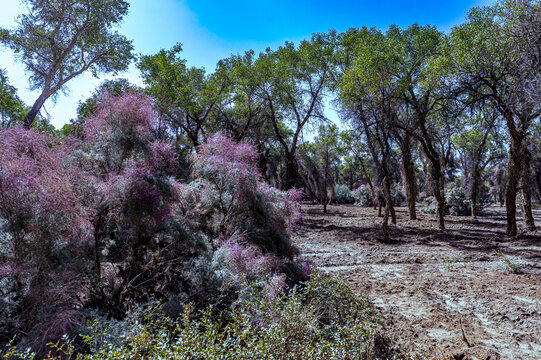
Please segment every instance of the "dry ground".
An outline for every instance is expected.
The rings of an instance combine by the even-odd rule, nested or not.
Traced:
[[[350,205],[330,206],[328,214],[323,214],[321,206],[305,205],[303,209],[303,222],[293,239],[305,257],[311,260],[322,270],[338,276],[349,283],[355,292],[367,294],[381,315],[383,344],[392,353],[401,352],[420,353],[434,357],[451,355],[458,359],[541,359],[541,234],[522,233],[515,238],[505,237],[505,211],[497,207],[488,208],[485,215],[476,220],[466,217],[446,216],[447,230],[438,231],[434,216],[420,214],[419,220],[409,221],[405,208],[397,208],[398,224],[391,229],[393,242],[383,243],[380,228],[381,218],[377,218],[375,210]],[[537,221],[541,226],[541,211],[535,211]],[[509,265],[520,269],[520,273],[513,271]],[[466,340],[461,333],[460,319]]]

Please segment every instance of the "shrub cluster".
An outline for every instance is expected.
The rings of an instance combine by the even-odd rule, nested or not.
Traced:
[[[251,145],[235,142],[220,134],[210,135],[191,157],[191,174],[186,182],[180,178],[178,154],[173,145],[160,139],[158,117],[146,96],[132,92],[120,96],[104,95],[98,107],[82,125],[82,139],[58,138],[19,128],[0,130],[0,301],[0,344],[13,340],[42,354],[48,342],[55,341],[64,334],[76,334],[87,320],[97,316],[121,319],[136,305],[147,302],[150,294],[178,309],[181,302],[190,302],[200,309],[212,304],[226,308],[235,302],[247,279],[268,282],[279,292],[307,278],[309,269],[297,259],[298,252],[290,240],[291,231],[300,217],[300,191],[281,192],[263,182],[257,166],[257,154]]]
[[[361,206],[365,207],[369,207],[373,206],[373,200],[372,193],[368,184],[362,185],[354,191],[353,190],[354,203]],[[391,185],[391,199],[394,206],[400,206],[405,200],[400,184],[396,183]]]
[[[89,322],[83,345],[88,348],[88,354],[77,358],[81,360],[138,359],[346,359],[367,359],[372,352],[374,344],[374,332],[377,320],[367,299],[356,297],[343,283],[316,273],[309,282],[293,289],[287,294],[276,294],[265,285],[255,282],[244,289],[234,307],[220,317],[215,316],[212,307],[198,313],[191,305],[184,305],[178,318],[164,317],[164,306],[153,303],[144,310],[135,312],[121,322],[111,323],[97,321]],[[70,358],[77,350],[76,342],[65,339],[54,346],[65,357]],[[30,354],[25,359],[33,359]]]
[[[373,206],[373,200],[372,193],[368,184],[363,184],[353,192],[353,196],[355,200],[355,205],[361,205],[359,206],[369,207]]]
[[[349,188],[347,185],[335,185],[334,192],[335,190],[335,197],[334,199],[336,203],[341,204],[353,204],[355,201],[354,194]]]
[[[445,192],[445,215],[463,216],[467,216],[471,215],[471,202],[461,186],[449,186]],[[423,212],[429,214],[435,214],[437,210],[437,203],[435,197],[431,196],[426,198],[427,206],[422,209]],[[490,204],[490,196],[485,196],[480,198],[477,204],[477,212],[480,213],[482,209]]]

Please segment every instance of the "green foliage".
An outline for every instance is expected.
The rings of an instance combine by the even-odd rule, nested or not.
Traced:
[[[366,298],[357,298],[347,286],[339,281],[316,273],[312,279],[302,287],[295,288],[287,294],[271,296],[265,291],[260,291],[259,284],[252,284],[234,310],[217,317],[211,307],[199,314],[191,305],[183,305],[179,319],[164,317],[164,306],[153,302],[142,312],[138,311],[126,319],[120,334],[114,332],[119,325],[104,325],[99,322],[89,322],[87,332],[82,337],[89,354],[77,354],[74,342],[65,338],[52,346],[56,356],[86,360],[133,359],[137,358],[152,359],[350,359],[369,359],[372,350],[377,318]],[[16,358],[12,349],[2,357],[6,360]]]
[[[62,2],[54,1],[24,0],[30,11],[18,17],[18,26],[12,31],[2,29],[0,41],[17,53],[32,74],[30,81],[33,89],[61,86],[79,73],[89,69],[95,76],[99,72],[117,72],[126,69],[132,57],[132,43],[111,29],[113,25],[119,23],[127,13],[129,5],[126,1],[118,0],[76,2],[68,6]],[[52,80],[52,84],[46,83]]]
[[[182,46],[178,44],[169,50],[161,50],[157,54],[141,56],[137,64],[146,87],[145,91],[153,98],[156,109],[162,118],[166,121],[166,125],[174,131],[186,133],[186,143],[193,147],[198,146],[202,141],[202,135],[210,131],[210,120],[212,113],[225,94],[228,80],[221,76],[210,76],[206,74],[205,69],[186,66],[186,61],[181,58]]]
[[[373,206],[374,198],[373,200],[372,193],[369,186],[365,184],[365,185],[360,186],[358,189],[353,192],[353,195],[355,200],[355,204],[367,207],[369,207]]]
[[[16,88],[9,84],[9,81],[3,69],[0,69],[0,128],[4,128],[12,126],[23,121],[26,109],[23,101],[18,97]]]
[[[131,42],[113,30],[113,26],[119,23],[127,13],[129,5],[125,0],[99,0],[77,1],[68,4],[62,1],[24,0],[29,12],[18,16],[18,23],[15,29],[11,30],[0,28],[0,42],[14,51],[18,59],[25,64],[30,75],[29,82],[33,90],[40,90],[41,93],[27,117],[29,127],[46,100],[57,95],[59,91],[65,90],[64,85],[72,79],[88,70],[96,77],[98,73],[117,73],[126,69],[133,58]]]
[[[445,215],[463,216],[467,216],[471,215],[471,202],[465,193],[462,187],[456,186],[451,186],[446,189],[445,198]],[[436,214],[437,204],[435,199],[432,195],[425,200],[429,203],[422,211],[427,214]],[[489,197],[487,196],[480,199],[477,205],[477,210],[479,214],[485,206],[489,206]]]
[[[353,192],[345,185],[335,185],[335,201],[340,204],[351,204],[355,202],[355,197],[354,199]]]

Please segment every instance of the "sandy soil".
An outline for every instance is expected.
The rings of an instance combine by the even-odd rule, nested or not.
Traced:
[[[383,243],[380,228],[381,218],[377,218],[375,210],[350,205],[330,206],[328,214],[323,214],[321,206],[305,205],[303,211],[303,223],[293,239],[305,257],[311,260],[322,270],[336,275],[348,282],[355,292],[367,294],[381,315],[382,331],[381,346],[387,353],[381,356],[406,352],[453,359],[541,359],[541,235],[523,232],[515,238],[506,237],[504,210],[497,207],[486,209],[486,215],[476,220],[466,217],[446,216],[447,230],[439,231],[434,216],[420,215],[419,220],[409,221],[405,208],[397,208],[398,224],[391,229],[393,242]],[[541,226],[541,211],[535,211],[536,220]],[[520,268],[517,273],[510,267]]]

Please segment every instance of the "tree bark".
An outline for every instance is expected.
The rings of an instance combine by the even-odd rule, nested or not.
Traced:
[[[23,125],[25,129],[29,130],[32,126],[41,108],[44,104],[47,99],[46,93],[42,93],[35,102],[30,110],[25,117],[25,119]]]
[[[471,193],[470,195],[471,199],[471,215],[474,219],[477,218],[477,207],[478,197],[480,185],[480,172],[476,163],[474,166]]]
[[[391,197],[389,189],[390,188],[389,183],[390,183],[387,177],[386,177],[382,180],[383,196],[385,200],[385,208],[382,225],[382,228],[384,239],[387,240],[389,239],[388,227],[388,223],[390,211],[392,205],[391,200],[392,202]]]
[[[531,190],[529,182],[529,168],[528,164],[523,164],[524,168],[520,180],[521,196],[522,200],[523,220],[525,225],[529,231],[536,231],[536,227],[535,222],[533,215],[532,209]]]
[[[517,190],[521,172],[521,161],[518,146],[514,141],[511,141],[510,153],[508,171],[508,182],[506,191],[505,200],[507,219],[507,236],[517,236],[516,211],[516,202]]]
[[[404,184],[404,190],[405,190],[410,220],[416,220],[416,208],[415,199],[416,201],[415,177],[414,164],[412,158],[410,143],[410,138],[406,134],[401,142],[402,162],[402,177]]]
[[[432,189],[437,202],[437,216],[439,229],[445,229],[444,217],[445,215],[445,197],[443,192],[441,183],[442,181],[441,174],[441,170],[440,166],[438,162],[433,162],[431,167],[432,171]]]
[[[299,175],[298,172],[297,163],[294,155],[288,154],[290,155],[286,155],[286,166],[283,186],[285,190],[291,189],[297,186],[299,182],[298,179]]]

